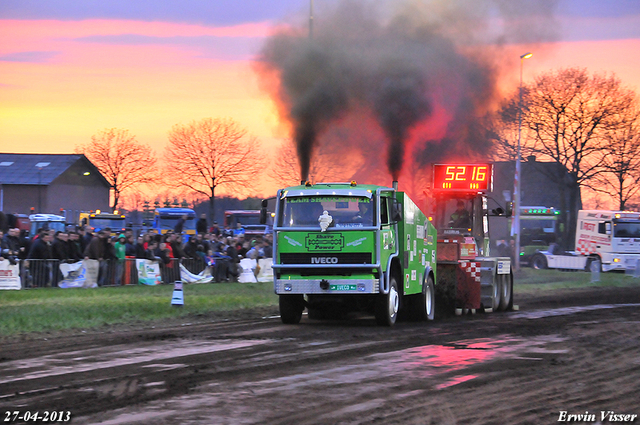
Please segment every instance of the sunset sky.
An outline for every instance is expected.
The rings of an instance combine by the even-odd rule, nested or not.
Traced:
[[[160,152],[167,142],[167,133],[173,125],[207,117],[232,117],[270,147],[285,136],[272,102],[260,88],[252,64],[264,41],[279,24],[305,24],[309,11],[309,0],[185,0],[181,1],[79,0],[1,0],[0,5],[0,151],[18,153],[72,153],[75,146],[89,141],[92,135],[105,128],[125,128]],[[512,53],[501,58],[509,72],[503,82],[505,91],[516,88],[519,80],[519,52],[533,51],[534,57],[524,63],[524,80],[529,81],[538,73],[564,67],[580,66],[594,72],[613,72],[628,86],[640,92],[640,0],[558,0],[553,18],[556,41],[532,44],[504,40]],[[339,0],[315,0],[316,22],[321,21],[323,8]],[[378,0],[389,7],[394,2]]]

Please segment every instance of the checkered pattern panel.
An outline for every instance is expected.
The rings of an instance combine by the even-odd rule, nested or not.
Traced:
[[[592,241],[590,241],[586,239],[579,239],[577,244],[576,247],[576,252],[580,253],[581,254],[591,254],[596,252],[596,243]]]
[[[460,261],[459,263],[463,271],[477,282],[481,282],[481,263],[473,261]]]

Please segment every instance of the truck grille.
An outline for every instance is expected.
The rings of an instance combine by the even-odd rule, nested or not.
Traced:
[[[320,253],[316,254],[302,253],[280,253],[280,264],[318,264],[322,265],[343,264],[371,264],[372,260],[372,253]]]

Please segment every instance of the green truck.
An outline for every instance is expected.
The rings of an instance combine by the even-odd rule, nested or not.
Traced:
[[[279,297],[279,305],[282,322],[289,324],[298,323],[306,307],[310,318],[318,318],[355,311],[362,311],[374,314],[378,325],[393,326],[399,314],[415,320],[433,320],[435,311],[436,249],[437,240],[436,229],[408,196],[395,188],[373,185],[362,185],[352,183],[338,183],[306,184],[282,189],[277,192],[274,224],[273,263],[275,292]],[[263,202],[263,215],[266,216],[266,206]]]

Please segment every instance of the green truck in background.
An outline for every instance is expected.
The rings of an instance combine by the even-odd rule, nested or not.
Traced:
[[[378,325],[393,326],[399,313],[415,320],[433,320],[435,308],[436,256],[436,229],[408,196],[395,188],[373,185],[360,185],[352,183],[337,183],[308,184],[281,189],[277,192],[274,225],[273,263],[275,292],[279,297],[280,316],[284,323],[294,324],[299,322],[306,307],[310,318],[318,318],[355,311],[364,311],[374,314]],[[266,201],[262,207],[266,218]]]

